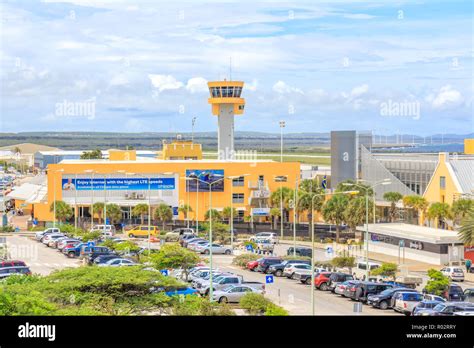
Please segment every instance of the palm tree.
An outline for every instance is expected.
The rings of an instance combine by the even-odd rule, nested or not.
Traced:
[[[426,199],[418,195],[408,195],[403,197],[403,203],[405,207],[411,208],[417,211],[418,213],[418,217],[424,216],[426,213],[426,208],[427,210],[429,204]],[[419,219],[419,224],[421,224],[424,222]]]
[[[178,209],[178,212],[183,214],[184,216],[184,220],[187,221],[188,217],[188,213],[193,212],[193,211],[190,205],[186,204],[182,204]]]
[[[144,216],[149,213],[148,212],[149,209],[148,204],[142,203],[135,205],[132,211],[132,216],[140,216],[142,226],[144,223]]]
[[[171,208],[167,204],[161,203],[155,210],[154,214],[155,218],[161,221],[162,223],[162,229],[165,230],[165,224],[166,222],[171,220],[173,216],[173,212]]]
[[[272,229],[277,229],[278,225],[277,227],[276,221],[278,217],[279,218],[281,214],[280,209],[275,207],[274,207],[270,209],[270,215],[272,219]]]
[[[226,207],[224,207],[224,208],[221,215],[222,218],[227,220],[227,221],[230,225],[230,221],[232,216],[234,217],[237,215],[237,211],[235,208],[228,206]]]
[[[71,218],[73,214],[73,210],[72,209],[66,202],[59,200],[55,201],[55,205],[54,202],[50,205],[50,212],[54,212],[54,206],[56,206],[56,219],[61,222],[65,222],[67,219]]]
[[[314,180],[303,180],[300,185],[300,189],[298,193],[298,199],[297,206],[299,212],[307,211],[308,229],[308,235],[311,236],[312,227],[313,221],[313,214],[312,207],[317,212],[321,212],[324,201],[323,189],[318,186]]]
[[[211,210],[212,212],[212,221],[216,221],[221,220],[222,217],[220,212],[218,210],[214,209],[211,209],[207,210],[204,217],[205,217],[205,220],[209,220],[211,215]]]
[[[363,225],[366,221],[366,197],[357,196],[349,200],[349,202],[344,212],[344,220],[350,228],[351,230],[355,229],[357,225]],[[370,221],[373,217],[373,204],[374,204],[371,198],[368,203],[368,217]]]
[[[285,217],[287,214],[289,210],[290,201],[293,200],[294,193],[293,190],[287,187],[280,187],[272,193],[270,199],[272,207],[280,209],[280,200],[282,203],[283,213],[283,217],[280,217],[281,223],[285,223]],[[280,199],[283,198],[282,200]]]
[[[474,208],[471,208],[464,218],[461,223],[461,227],[458,232],[458,235],[460,239],[464,244],[466,246],[470,246],[474,245]]]
[[[429,208],[427,213],[427,217],[430,219],[435,220],[435,226],[437,227],[439,222],[443,223],[442,224],[443,229],[445,225],[445,219],[449,218],[451,215],[450,208],[449,204],[445,203],[437,202],[432,204]]]
[[[456,223],[463,219],[467,216],[470,210],[474,208],[474,200],[465,198],[461,198],[453,202],[451,209],[453,217]]]
[[[339,238],[341,226],[345,221],[345,212],[346,208],[349,203],[349,198],[344,195],[333,195],[329,200],[324,203],[322,210],[323,218],[328,222],[332,223],[336,225],[336,242],[339,242]]]
[[[97,202],[93,204],[93,212],[97,213],[97,214],[99,218],[99,224],[101,224],[103,220],[104,204],[103,202]]]
[[[115,224],[116,223],[122,219],[122,212],[120,208],[117,204],[107,204],[106,209],[107,207],[107,216],[110,221],[111,224]]]
[[[396,213],[396,203],[400,201],[403,197],[402,193],[390,191],[392,192],[388,192],[384,193],[383,198],[387,201],[391,203],[389,215],[390,215],[391,222],[394,222]]]

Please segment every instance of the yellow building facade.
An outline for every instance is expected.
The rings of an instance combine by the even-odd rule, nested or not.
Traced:
[[[300,164],[296,162],[251,161],[239,160],[154,160],[65,160],[58,164],[49,165],[47,172],[47,202],[34,204],[34,216],[40,221],[53,221],[54,217],[49,208],[55,199],[61,200],[78,209],[78,216],[87,216],[92,203],[106,201],[120,206],[125,215],[137,204],[150,202],[152,207],[163,203],[173,208],[176,219],[184,219],[184,214],[177,211],[180,206],[189,205],[192,211],[187,218],[193,220],[198,219],[202,221],[206,212],[211,206],[211,194],[208,187],[212,186],[212,208],[221,211],[226,207],[233,206],[241,217],[252,215],[256,218],[268,216],[270,194],[281,186],[293,187],[300,174]],[[287,182],[280,183],[274,179],[279,175],[287,175]]]

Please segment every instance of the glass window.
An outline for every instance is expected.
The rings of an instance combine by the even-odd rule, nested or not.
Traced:
[[[244,194],[242,193],[233,193],[232,199],[233,203],[244,203]]]
[[[232,183],[234,187],[237,186],[244,186],[244,178],[242,175],[241,177],[233,179],[232,182]]]
[[[229,86],[228,89],[228,95],[229,97],[233,97],[234,89],[234,87],[233,86]]]
[[[223,98],[228,97],[228,88],[226,87],[221,87],[222,95]]]
[[[440,189],[445,189],[446,187],[446,178],[444,176],[440,176]]]

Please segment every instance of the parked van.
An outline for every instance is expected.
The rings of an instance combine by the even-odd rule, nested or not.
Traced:
[[[114,225],[94,225],[90,230],[90,232],[100,232],[104,235],[114,235],[116,231]]]
[[[137,226],[130,230],[126,232],[126,233],[129,238],[140,237],[148,237],[148,235],[152,236],[156,236],[159,232],[158,228],[155,226],[150,226],[150,233],[149,233],[147,225],[139,225],[141,226]]]

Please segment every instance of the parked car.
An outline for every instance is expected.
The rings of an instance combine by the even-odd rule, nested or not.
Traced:
[[[424,294],[423,296],[424,300],[431,301],[444,302],[447,300],[444,297],[435,295],[433,294]]]
[[[381,283],[367,282],[363,281],[358,283],[352,288],[350,288],[348,297],[352,300],[359,301],[365,303],[369,295],[374,294],[378,294],[385,290],[394,287],[390,284]]]
[[[31,275],[31,272],[28,266],[13,266],[11,267],[4,267],[0,268],[0,279],[3,279],[12,275]]]
[[[47,246],[52,248],[56,248],[57,244],[63,240],[68,239],[70,238],[66,236],[63,236],[63,237],[51,239],[48,241]]]
[[[42,238],[42,243],[46,245],[47,246],[49,246],[50,241],[53,241],[60,238],[65,237],[63,234],[49,234]]]
[[[339,272],[333,272],[329,278],[328,290],[334,292],[337,285],[346,281],[355,279],[354,278],[351,274],[350,274]]]
[[[73,243],[78,243],[82,242],[78,240],[73,238],[65,237],[66,238],[56,240],[56,243],[55,247],[60,251],[67,245]]]
[[[407,292],[403,291],[399,292],[395,295],[395,301],[394,310],[398,312],[402,313],[408,316],[412,315],[413,311],[417,304],[423,300],[423,294],[416,292]]]
[[[209,242],[203,246],[202,250],[200,250],[200,253],[208,255],[209,254],[210,254],[211,249],[213,254],[221,254],[230,255],[232,254],[232,250],[230,247],[226,247],[222,245],[218,244],[212,244],[212,248]]]
[[[98,266],[105,267],[113,267],[128,266],[132,266],[139,265],[131,260],[123,258],[114,258],[116,259],[107,260],[109,261],[99,264],[98,265]]]
[[[60,229],[58,228],[48,228],[42,231],[36,232],[35,235],[36,240],[40,241],[43,237],[49,234],[57,234],[61,233]]]
[[[190,228],[177,228],[172,231],[165,234],[165,240],[168,241],[178,241],[182,235],[191,235],[195,236],[195,232],[194,229]]]
[[[227,303],[240,302],[240,300],[245,294],[249,293],[253,293],[264,294],[264,289],[258,289],[253,287],[241,285],[230,285],[220,290],[215,290],[213,293],[213,300],[214,300],[220,303]]]
[[[267,258],[262,258],[258,263],[257,271],[259,272],[266,273],[268,272],[269,265],[281,263],[283,260],[283,259],[276,257],[265,257]]]
[[[464,295],[463,289],[458,285],[456,284],[450,284],[448,288],[448,290],[443,293],[443,297],[448,301],[463,301]]]
[[[155,237],[157,236],[159,232],[157,227],[155,226],[150,226],[150,230],[149,231],[148,225],[139,225],[127,231],[126,230],[126,235],[130,238],[140,237],[144,237],[148,238],[148,236],[152,236]]]
[[[415,316],[453,316],[457,312],[474,312],[474,304],[469,302],[441,302],[431,309],[423,309],[416,312]]]
[[[193,242],[189,244],[188,243],[188,248],[193,251],[197,251],[199,252],[203,247],[209,243],[207,240],[198,240],[200,241]]]
[[[246,267],[248,270],[253,271],[257,271],[259,262],[264,258],[261,258],[256,260],[247,262]]]
[[[294,263],[290,264],[287,264],[284,269],[282,274],[288,278],[294,279],[295,272],[301,270],[307,270],[311,272],[311,265],[306,263]]]
[[[294,260],[285,260],[282,262],[278,264],[273,264],[269,266],[268,272],[271,273],[276,276],[279,277],[283,276],[283,271],[286,266],[290,264],[310,264],[310,260],[300,260],[296,259]]]
[[[311,269],[300,269],[296,271],[295,272],[293,278],[293,279],[298,280],[302,283],[304,284],[311,285],[311,276],[312,274]],[[320,273],[325,272],[329,272],[325,269],[320,267],[315,267],[313,271],[314,273],[314,277],[316,278],[319,274]]]
[[[92,263],[96,265],[101,264],[113,259],[117,259],[117,254],[103,254],[95,256],[92,260]]]
[[[440,270],[443,274],[443,275],[447,276],[450,280],[454,281],[458,281],[463,282],[464,280],[464,272],[462,268],[458,267],[444,267],[444,268]]]
[[[85,258],[88,260],[91,255],[95,255],[95,257],[99,255],[109,254],[113,252],[108,247],[98,246],[88,246],[86,245],[81,248],[79,255],[80,259]]]
[[[192,281],[192,287],[197,289],[201,289],[204,285],[209,283],[210,282],[210,278],[211,272],[209,271],[206,276],[202,275]],[[212,271],[212,278],[213,282],[215,282],[223,276],[232,276],[235,275],[229,272],[216,271]]]
[[[94,225],[90,230],[90,232],[94,232],[109,233],[110,235],[114,235],[116,231],[115,226],[113,225],[105,225],[99,224],[101,225]]]
[[[320,290],[325,291],[329,289],[329,285],[330,277],[332,273],[330,272],[321,272],[315,277],[314,282],[315,280],[315,287]]]
[[[294,255],[299,256],[303,256],[310,257],[312,256],[311,249],[312,248],[296,246],[298,247],[294,248],[295,247],[289,247],[287,251],[287,255],[290,256]],[[294,252],[295,249],[295,254]]]
[[[223,275],[214,279],[213,280],[213,290],[217,291],[225,288],[230,285],[239,286],[244,286],[251,287],[258,290],[263,291],[265,290],[265,284],[260,282],[244,281],[242,276],[236,275]],[[199,288],[199,292],[203,295],[208,295],[210,288],[210,281],[201,283],[201,287]]]
[[[71,258],[80,256],[81,248],[88,245],[88,243],[80,243],[78,244],[72,245],[64,247],[62,251],[62,253],[66,255]]]
[[[0,269],[4,268],[15,267],[26,267],[26,263],[24,261],[18,260],[2,260],[4,261],[0,261]]]
[[[271,232],[260,232],[249,238],[251,239],[248,240],[255,242],[262,239],[269,240],[272,244],[276,244],[280,241],[279,240],[277,233]]]
[[[428,300],[424,299],[416,305],[413,310],[412,315],[416,316],[418,312],[425,310],[429,310],[433,309],[436,305],[443,302],[443,301],[432,300]]]
[[[364,261],[358,261],[356,267],[358,270],[362,270],[365,271],[367,268],[367,263]],[[375,269],[380,267],[382,265],[378,264],[380,263],[368,262],[369,267],[369,271],[371,271]]]
[[[179,243],[181,246],[185,246],[185,242],[192,239],[196,238],[196,235],[192,234],[186,234],[182,235],[179,239]]]
[[[190,246],[188,245],[197,241],[201,241],[206,239],[198,237],[194,237],[192,238],[188,238],[184,240],[183,239],[183,244],[182,246],[187,248]]]
[[[414,289],[409,288],[393,287],[395,288],[390,288],[382,291],[382,292],[376,294],[372,294],[367,296],[367,304],[372,306],[375,308],[379,308],[385,310],[389,308],[393,308],[394,303],[395,299],[394,298],[397,293],[402,292],[418,292]]]
[[[275,244],[270,240],[272,239],[257,239],[256,242],[256,251],[260,253],[269,253],[267,252],[273,253]]]
[[[465,289],[464,292],[463,301],[465,302],[469,302],[474,303],[474,288],[467,288],[469,289]]]
[[[359,281],[357,280],[350,280],[341,283],[337,283],[337,284],[334,290],[334,293],[339,295],[344,296],[344,290],[348,287],[350,287],[354,285]]]

